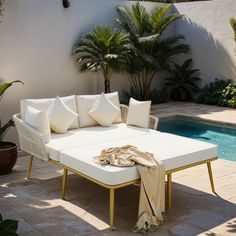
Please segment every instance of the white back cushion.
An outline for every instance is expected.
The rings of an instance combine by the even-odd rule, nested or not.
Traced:
[[[104,94],[103,92],[94,104],[93,104],[92,108],[88,112],[91,117],[95,120],[102,126],[111,126],[115,118],[116,118],[120,111],[120,108],[115,106]]]
[[[151,103],[151,101],[139,101],[132,98],[130,98],[129,104],[129,108],[126,121],[127,124],[136,126],[144,128],[148,128],[149,118]]]
[[[78,95],[77,98],[77,108],[79,116],[79,126],[81,127],[85,127],[94,126],[98,125],[98,122],[93,119],[88,113],[90,109],[91,109],[93,105],[97,100],[99,98],[100,94],[98,95]],[[114,105],[120,109],[120,104],[118,94],[118,92],[115,92],[106,94],[105,95]],[[114,123],[121,123],[122,121],[121,116],[121,112],[120,110],[117,116],[114,120]]]
[[[72,110],[58,97],[56,97],[56,98],[49,108],[48,111],[48,115],[51,129],[57,133],[66,133],[68,129],[71,125],[76,118],[77,120],[78,114],[76,113]]]
[[[21,117],[24,121],[25,119],[25,115],[26,107],[29,106],[30,106],[40,111],[46,111],[51,105],[54,102],[55,98],[48,98],[44,99],[22,99],[20,103],[21,109]],[[74,95],[70,95],[72,96],[61,97],[62,101],[73,111],[77,113],[76,96]],[[75,119],[69,128],[70,129],[80,128],[79,127],[79,121],[77,117],[76,121]]]
[[[25,122],[42,134],[44,139],[44,142],[47,143],[50,141],[51,134],[50,129],[49,119],[47,113],[44,111],[40,111],[29,106],[26,107],[25,116]]]

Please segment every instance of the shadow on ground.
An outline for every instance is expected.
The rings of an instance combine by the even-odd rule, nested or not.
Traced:
[[[60,200],[61,177],[52,176],[48,179],[38,179],[33,171],[33,179],[27,180],[23,178],[17,178],[18,174],[24,175],[24,167],[10,175],[0,180],[0,212],[5,217],[14,218],[20,220],[19,235],[122,235],[133,235],[131,229],[137,218],[137,214],[139,195],[139,186],[131,186],[116,191],[116,197],[115,222],[116,220],[117,231],[111,232],[108,225],[109,219],[109,191],[75,175],[69,175],[68,184],[66,195],[66,201]],[[234,235],[236,231],[236,206],[233,202],[225,200],[221,197],[176,183],[173,186],[173,208],[166,212],[167,220],[156,232],[149,234],[154,235],[185,235],[192,236],[200,234],[207,235],[219,235],[218,232],[224,232],[224,235]],[[58,174],[58,170],[51,166],[46,167],[42,164],[41,172],[45,172],[49,171],[53,175]]]

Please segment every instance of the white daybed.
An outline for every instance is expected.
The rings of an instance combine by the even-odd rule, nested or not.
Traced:
[[[45,144],[43,140],[43,136],[30,126],[24,120],[24,112],[27,105],[33,106],[37,109],[46,110],[54,99],[30,99],[21,101],[21,114],[17,114],[12,117],[18,131],[21,149],[29,153],[30,157],[29,168],[27,177],[30,177],[32,165],[33,157],[37,157],[41,159],[61,166],[64,170],[62,188],[62,199],[64,199],[68,172],[69,171],[84,177],[110,190],[110,228],[114,229],[114,211],[115,189],[138,183],[140,178],[136,167],[116,167],[107,165],[103,167],[95,163],[94,156],[98,155],[102,149],[109,147],[130,144],[139,147],[139,149],[153,153],[162,161],[165,167],[167,178],[167,191],[168,207],[171,208],[171,191],[172,173],[191,167],[202,164],[207,164],[212,191],[215,193],[211,167],[211,161],[216,160],[218,153],[217,146],[212,144],[157,131],[158,118],[150,116],[149,121],[149,128],[142,128],[126,125],[125,123],[128,107],[124,105],[120,105],[122,122],[114,124],[110,127],[93,126],[91,127],[79,128],[78,121],[73,124],[70,130],[65,134],[58,134],[52,133],[51,138],[49,143]],[[79,114],[79,107],[76,103],[76,96],[64,97],[64,102]]]

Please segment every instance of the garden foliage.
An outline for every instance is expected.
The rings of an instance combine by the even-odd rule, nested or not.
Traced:
[[[5,236],[18,236],[17,232],[16,234],[18,227],[18,221],[10,219],[7,219],[3,220],[1,213],[0,215],[0,235]]]
[[[130,35],[131,47],[131,51],[126,65],[125,70],[129,75],[131,82],[132,88],[137,95],[139,95],[140,100],[146,100],[150,97],[152,82],[157,73],[163,70],[168,70],[175,56],[182,53],[186,53],[190,50],[189,46],[183,43],[184,37],[181,35],[173,35],[170,37],[164,37],[163,34],[171,24],[183,16],[172,12],[171,14],[171,5],[163,6],[159,6],[152,9],[149,13],[144,6],[143,6],[138,2],[132,6],[131,9],[121,6],[117,8],[119,19],[117,19],[118,24]]]
[[[170,71],[173,75],[165,80],[167,80],[166,84],[168,87],[170,91],[170,95],[173,100],[177,100],[184,101],[192,99],[194,94],[196,94],[200,89],[197,84],[201,79],[195,74],[199,72],[199,69],[192,69],[192,59],[187,59],[183,64],[179,65],[175,63],[173,63],[173,67]]]
[[[231,82],[230,80],[219,79],[215,79],[214,81],[207,84],[206,84],[204,88],[202,89],[201,90],[197,99],[197,102],[205,104],[221,106],[228,106],[227,103],[226,92],[227,91],[223,92]],[[222,95],[225,94],[224,96]]]

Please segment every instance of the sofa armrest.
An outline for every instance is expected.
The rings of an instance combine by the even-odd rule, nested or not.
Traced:
[[[152,115],[150,115],[149,118],[149,123],[148,128],[156,130],[158,125],[159,119],[156,117]]]
[[[149,118],[149,123],[148,128],[150,129],[154,129],[156,130],[158,125],[159,119],[157,117],[150,115]],[[128,113],[128,109],[129,109],[127,105],[121,104],[120,103],[121,112],[122,122],[126,123],[124,122],[126,122],[127,115]]]
[[[15,114],[12,118],[14,122],[19,136],[20,146],[21,149],[34,156],[46,161],[49,159],[43,137],[44,136],[21,119],[19,114]]]
[[[122,122],[125,123],[126,121],[127,116],[128,112],[128,108],[129,109],[127,105],[121,104],[120,103],[121,112]]]

